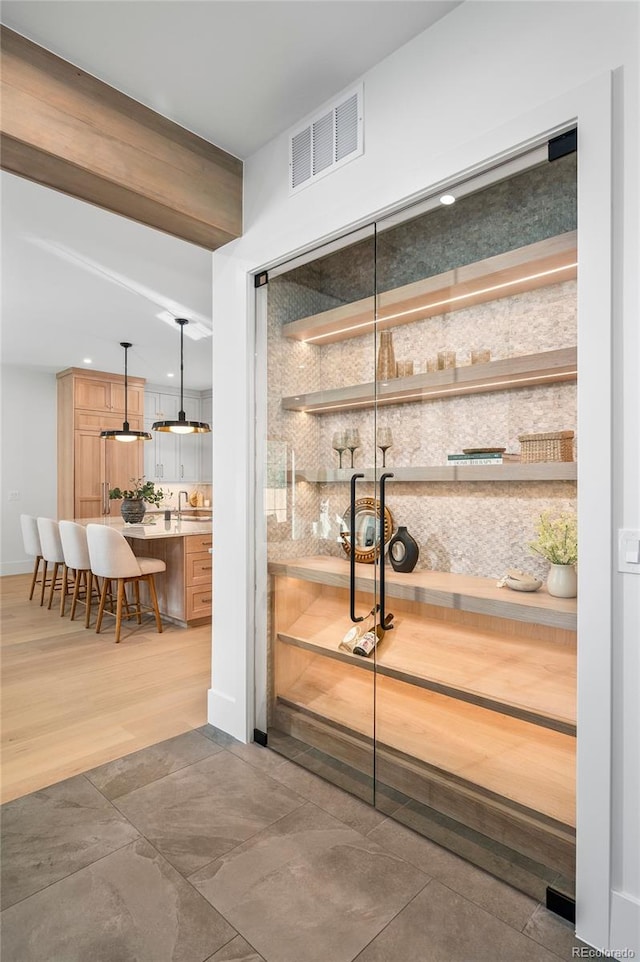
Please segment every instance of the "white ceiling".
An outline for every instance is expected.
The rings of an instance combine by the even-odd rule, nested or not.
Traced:
[[[1,22],[242,159],[302,118],[459,4],[434,0],[135,0],[2,0]],[[4,172],[1,176],[2,248],[2,361],[51,372],[82,364],[90,356],[93,369],[119,372],[124,362],[120,341],[130,341],[129,373],[155,383],[176,384],[179,380],[179,336],[176,324],[163,322],[156,316],[164,310],[211,326],[211,257],[209,252]],[[211,384],[210,341],[185,339],[185,388],[202,389]]]

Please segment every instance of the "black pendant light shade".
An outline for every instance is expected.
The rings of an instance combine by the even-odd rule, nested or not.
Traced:
[[[124,376],[125,398],[125,403],[124,420],[122,429],[115,429],[105,430],[100,433],[100,437],[109,440],[124,442],[128,442],[152,440],[152,435],[148,432],[130,430],[128,419],[127,401],[128,387],[127,356],[127,351],[132,345],[128,342],[120,342],[120,346],[124,348],[125,354]]]
[[[167,420],[155,422],[152,426],[152,430],[157,431],[181,434],[204,433],[210,432],[210,427],[208,423],[187,420],[184,410],[183,395],[183,346],[184,326],[189,323],[188,320],[181,318],[176,318],[176,322],[180,327],[180,408],[178,416],[178,420]]]

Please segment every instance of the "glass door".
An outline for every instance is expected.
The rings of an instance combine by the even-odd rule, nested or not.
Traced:
[[[549,564],[530,550],[541,515],[573,525],[576,506],[576,467],[572,451],[576,420],[576,154],[550,164],[545,153],[520,171],[494,171],[488,181],[462,184],[376,226],[376,258],[378,351],[395,353],[396,377],[380,376],[376,386],[377,438],[385,443],[385,499],[394,531],[386,552],[385,608],[394,618],[376,652],[376,804],[396,799],[393,817],[541,899],[550,883],[570,895],[574,871],[576,599],[552,597],[544,584]]]
[[[266,287],[260,292],[262,320],[266,327],[266,423],[264,427],[264,559],[268,572],[267,626],[267,727],[270,746],[373,804],[374,798],[374,660],[368,656],[376,622],[375,560],[380,550],[380,510],[375,481],[375,237],[371,227],[271,273]]]
[[[263,448],[261,564],[267,572],[268,598],[257,599],[266,650],[264,724],[270,747],[357,795],[419,832],[544,901],[548,886],[572,896],[575,849],[575,750],[576,602],[547,588],[548,561],[530,550],[542,524],[573,526],[576,507],[576,154],[549,162],[546,144],[526,157],[519,157],[272,272],[259,294],[258,354],[267,358],[259,392],[257,440]]]

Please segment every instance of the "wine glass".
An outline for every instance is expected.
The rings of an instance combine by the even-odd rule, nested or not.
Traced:
[[[391,428],[379,427],[376,433],[376,440],[377,446],[381,449],[383,457],[382,464],[382,468],[386,467],[386,450],[393,445]]]
[[[354,453],[356,449],[360,447],[361,443],[360,439],[359,430],[357,429],[349,429],[345,432],[346,448],[351,452],[351,468],[354,468]]]
[[[342,455],[347,446],[346,441],[346,431],[337,431],[333,434],[332,445],[333,449],[337,451],[339,455],[339,468],[342,469]]]

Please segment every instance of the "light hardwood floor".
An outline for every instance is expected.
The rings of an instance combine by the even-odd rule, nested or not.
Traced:
[[[206,703],[211,671],[211,625],[186,629],[166,623],[162,634],[157,634],[152,616],[146,615],[141,627],[133,621],[124,623],[121,644],[114,644],[113,618],[106,619],[100,636],[95,634],[95,613],[90,630],[84,628],[84,608],[79,608],[74,622],[60,617],[56,599],[51,611],[39,606],[37,587],[32,603],[28,599],[30,575],[0,577],[2,733],[2,782],[0,800],[5,802],[207,723]]]

